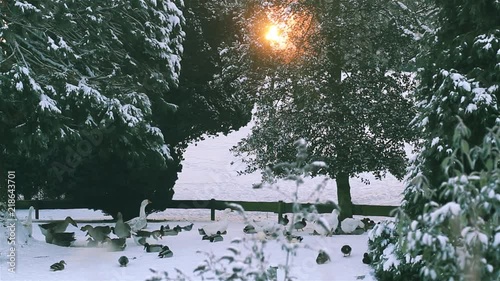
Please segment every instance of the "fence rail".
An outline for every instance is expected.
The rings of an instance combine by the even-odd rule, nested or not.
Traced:
[[[171,200],[168,209],[211,209],[211,220],[215,220],[215,210],[222,210],[228,207],[228,204],[238,204],[242,206],[245,211],[256,211],[277,213],[279,218],[285,213],[293,213],[293,203],[280,201],[274,202],[259,202],[237,201],[224,201],[212,199],[210,200]],[[26,209],[32,206],[35,208],[35,218],[39,220],[39,212],[43,209],[63,209],[86,208],[89,207],[69,200],[20,200],[16,202],[16,208],[22,209]],[[391,216],[391,212],[398,206],[363,205],[353,205],[353,214],[365,216]],[[301,203],[301,208],[307,208],[314,205],[319,213],[331,213],[337,206],[334,204],[321,204]]]

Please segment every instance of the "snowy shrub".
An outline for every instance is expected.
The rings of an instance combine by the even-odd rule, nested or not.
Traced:
[[[483,141],[482,145],[470,148],[466,139],[470,137],[470,131],[461,121],[455,131],[453,138],[453,151],[442,163],[443,170],[448,179],[438,188],[439,198],[446,198],[447,203],[439,203],[432,200],[426,204],[423,213],[409,223],[409,230],[403,240],[405,247],[412,255],[421,254],[422,258],[421,276],[427,280],[498,280],[500,276],[500,255],[498,249],[500,198],[500,183],[499,172],[500,150],[500,127],[496,127],[488,132]]]
[[[391,221],[382,221],[373,228],[369,233],[368,239],[369,253],[372,259],[371,265],[375,271],[375,277],[379,280],[389,281],[408,280],[413,280],[418,279],[418,268],[414,265],[420,258],[412,258],[408,255],[404,255],[399,246],[398,241],[399,237],[395,222]]]
[[[454,132],[452,146],[454,150],[442,162],[443,173],[447,178],[424,205],[423,212],[414,219],[409,218],[402,211],[395,223],[385,223],[374,228],[370,234],[369,242],[371,254],[374,259],[373,265],[378,280],[398,280],[407,279],[417,273],[422,280],[500,280],[500,253],[498,249],[500,238],[499,214],[500,210],[500,179],[499,175],[500,153],[500,127],[493,128],[486,134],[481,145],[470,148],[467,139],[471,137],[469,129],[460,121]],[[422,183],[422,181],[410,181],[409,188],[413,184]],[[427,192],[414,192],[414,197],[419,196]],[[431,198],[437,198],[443,201],[438,202]],[[421,186],[414,189],[422,190]],[[404,205],[412,202],[406,201]]]

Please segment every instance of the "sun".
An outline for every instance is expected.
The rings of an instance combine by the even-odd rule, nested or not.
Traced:
[[[265,39],[270,43],[271,47],[278,49],[285,49],[287,46],[287,37],[284,31],[277,26],[273,24],[269,25],[269,26],[265,35]]]

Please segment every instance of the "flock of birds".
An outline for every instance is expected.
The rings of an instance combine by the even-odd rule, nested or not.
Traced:
[[[193,223],[183,226],[176,226],[172,228],[168,225],[162,226],[157,230],[149,231],[143,229],[147,227],[145,207],[152,202],[146,199],[141,202],[139,216],[128,221],[124,221],[121,213],[117,213],[117,220],[114,226],[97,226],[85,225],[79,229],[86,232],[86,246],[91,247],[105,246],[111,251],[123,251],[126,247],[126,239],[132,237],[135,243],[143,247],[147,253],[158,253],[158,258],[168,258],[174,255],[168,246],[154,243],[165,236],[174,236],[183,231],[192,231]],[[304,240],[302,236],[292,234],[291,230],[300,231],[304,229],[308,223],[305,217],[287,227],[290,221],[287,214],[280,218],[278,223],[267,221],[253,221],[244,227],[243,232],[249,234],[256,234],[257,239],[274,239],[282,235],[291,243],[300,242]],[[367,218],[362,220],[350,218],[344,219],[339,226],[338,210],[334,210],[332,213],[319,215],[312,223],[314,235],[330,236],[334,234],[358,234],[372,227],[375,223]],[[38,225],[47,243],[68,247],[76,240],[74,232],[65,232],[69,224],[78,227],[76,222],[69,216],[64,220]],[[226,215],[233,210],[228,208],[224,210],[224,217],[219,221],[208,223],[197,230],[203,239],[212,242],[223,242],[229,223]],[[325,264],[331,260],[326,251],[320,250],[316,259],[317,264]],[[23,224],[31,238],[32,232],[32,213],[34,209],[30,206],[28,218]],[[66,262],[62,260],[51,265],[50,270],[59,271],[65,268]],[[119,266],[126,267],[129,262],[129,257],[121,256],[118,260]],[[345,257],[350,255],[352,250],[351,246],[345,245],[340,248]],[[363,263],[367,264],[372,263],[368,253],[364,253]],[[111,232],[115,237],[111,238]]]

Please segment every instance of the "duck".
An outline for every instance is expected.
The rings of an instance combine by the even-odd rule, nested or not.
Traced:
[[[297,236],[291,235],[286,237],[289,243],[298,243],[302,242],[303,238],[302,236]]]
[[[160,252],[163,248],[164,246],[160,244],[151,244],[145,243],[144,246],[144,250],[145,248],[146,252]]]
[[[345,218],[341,223],[341,229],[344,233],[349,234],[353,233],[358,227],[365,229],[364,228],[364,223],[359,220],[360,219],[350,218]]]
[[[87,232],[86,236],[90,236],[91,238],[97,242],[103,243],[107,237],[108,238],[109,238],[108,234],[110,234],[111,230],[109,226],[98,226],[94,227],[90,225],[86,225],[80,228],[81,231],[87,231]]]
[[[212,236],[210,240],[210,242],[219,242],[223,241],[223,236],[221,234],[217,234],[213,236]]]
[[[34,210],[34,207],[32,206],[30,206],[28,211],[28,215],[27,218],[23,223],[22,221],[22,225],[27,231],[28,237],[32,237],[32,214]]]
[[[366,231],[373,228],[375,226],[375,222],[369,218],[368,217],[364,217],[366,218],[361,219],[361,221],[364,225],[364,227],[365,231]]]
[[[364,253],[362,261],[364,264],[371,264],[371,259],[368,253]]]
[[[162,225],[159,230],[155,230],[151,232],[151,236],[156,240],[158,240],[158,238],[162,238],[164,233],[164,226]]]
[[[64,260],[62,260],[60,261],[55,263],[50,266],[50,269],[53,271],[59,271],[64,270],[66,264]]]
[[[303,230],[307,224],[305,218],[302,218],[302,220],[295,223],[294,225],[294,229],[299,230]]]
[[[282,225],[286,226],[289,222],[288,216],[285,214],[284,216],[279,218],[279,223]]]
[[[183,228],[181,229],[187,231],[191,231],[194,224],[192,222],[191,224],[184,226],[180,227]]]
[[[44,236],[47,236],[48,233],[60,233],[65,232],[65,231],[69,224],[71,224],[76,227],[78,227],[76,223],[72,218],[68,216],[62,221],[55,221],[50,223],[44,224],[40,224],[39,227],[41,231]]]
[[[131,228],[131,226],[123,221],[123,217],[121,213],[122,212],[118,212],[117,217],[117,221],[115,224],[114,228],[112,228],[114,234],[120,238],[130,238],[131,236],[131,232],[130,234]]]
[[[224,211],[224,217],[219,221],[208,224],[202,227],[203,232],[205,233],[204,235],[212,236],[220,232],[220,234],[224,233],[227,229],[229,224],[227,218],[227,214],[232,211],[231,210],[230,208],[226,208]]]
[[[132,231],[136,232],[146,227],[147,227],[147,222],[145,209],[148,204],[152,203],[150,200],[146,199],[141,202],[139,216],[140,217],[136,217],[126,222],[126,223],[130,225]]]
[[[45,240],[47,243],[65,247],[69,247],[76,239],[75,238],[75,233],[73,232],[66,232],[58,233],[60,232],[56,233],[49,233],[45,236]]]
[[[349,245],[345,245],[341,247],[341,251],[344,255],[344,257],[349,256],[351,253],[352,249]]]
[[[105,239],[106,244],[107,242],[107,247],[109,251],[123,251],[126,247],[126,238],[112,238],[112,239],[108,237],[108,238]]]
[[[170,250],[168,246],[163,246],[161,250],[158,255],[158,257],[162,258],[167,257],[171,257],[173,256],[173,252]]]
[[[246,225],[243,230],[244,233],[249,234],[253,234],[257,233],[257,232],[254,226],[250,224],[248,225]]]
[[[179,232],[177,230],[168,228],[164,228],[162,232],[162,236],[174,236],[178,235]]]
[[[288,242],[293,243],[297,243],[302,242],[303,238],[302,236],[292,235],[290,233],[286,233],[285,237],[287,238]]]
[[[329,256],[325,251],[321,250],[320,250],[316,259],[316,263],[319,264],[324,264],[330,261],[330,257]]]
[[[129,259],[125,256],[121,256],[118,260],[118,261],[120,265],[120,267],[126,267],[128,265],[129,261]]]
[[[177,225],[172,229],[177,232],[178,232],[178,233],[182,231],[182,227],[181,227],[178,225]]]
[[[146,244],[146,239],[152,236],[152,232],[143,230],[140,230],[132,234],[132,236],[134,240],[134,242],[138,245],[144,246],[145,242]]]

